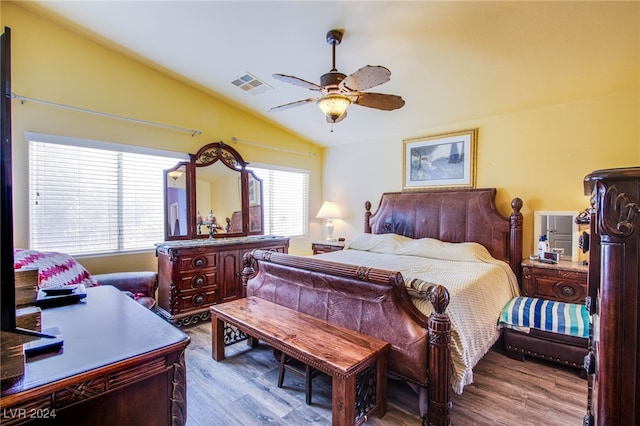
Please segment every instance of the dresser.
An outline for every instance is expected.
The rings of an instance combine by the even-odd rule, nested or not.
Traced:
[[[522,263],[523,277],[522,291],[525,296],[533,297],[572,303],[584,303],[587,293],[587,281],[588,267],[574,262],[562,260],[555,264],[551,264],[527,259]]]
[[[39,425],[154,425],[177,426],[186,424],[187,417],[185,349],[191,340],[184,332],[166,322],[114,287],[105,285],[87,288],[87,295],[83,302],[42,310],[42,330],[58,327],[63,340],[63,347],[59,352],[27,358],[24,375],[15,380],[2,380],[0,423],[4,425],[34,424]]]
[[[175,241],[165,242],[157,245],[158,268],[158,281],[157,310],[160,315],[174,324],[180,326],[193,324],[210,319],[209,305],[234,300],[245,296],[241,278],[244,254],[254,249],[272,250],[282,253],[288,253],[289,238],[262,235],[256,236]]]
[[[593,210],[591,219],[590,258],[589,266],[587,307],[592,315],[593,325],[589,341],[589,354],[585,361],[585,367],[589,374],[589,385],[587,411],[584,421],[584,425],[640,425],[640,387],[638,380],[640,374],[640,167],[600,170],[587,175],[584,180],[585,195],[591,195]]]

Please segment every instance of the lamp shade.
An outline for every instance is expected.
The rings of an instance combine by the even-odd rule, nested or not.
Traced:
[[[317,105],[331,122],[335,122],[340,116],[342,116],[352,102],[351,98],[347,96],[339,94],[328,94],[317,101]]]
[[[321,207],[316,217],[322,219],[338,219],[342,217],[340,210],[336,202],[330,201],[325,201]]]

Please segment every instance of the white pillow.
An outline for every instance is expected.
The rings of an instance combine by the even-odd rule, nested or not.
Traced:
[[[494,260],[485,247],[477,243],[471,242],[455,243],[445,242],[431,238],[414,239],[404,236],[396,234],[367,234],[366,233],[357,236],[345,244],[345,249],[351,249],[378,253],[417,256],[434,259],[473,262],[490,262]]]
[[[369,234],[365,233],[357,236],[345,244],[345,249],[351,249],[365,251],[369,251],[378,253],[395,254],[399,250],[407,243],[414,240],[412,239],[401,235],[389,233],[390,234]]]
[[[485,262],[493,260],[493,258],[485,247],[480,244],[473,242],[452,243],[430,238],[421,238],[423,239],[412,240],[403,246],[396,254],[410,255],[443,260],[461,261],[470,262]]]

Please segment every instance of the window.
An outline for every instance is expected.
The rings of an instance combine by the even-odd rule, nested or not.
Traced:
[[[163,170],[171,167],[184,158],[184,154],[163,152],[138,147],[62,138],[47,135],[27,134],[29,142],[30,234],[31,248],[39,250],[64,252],[72,255],[123,252],[154,249],[154,244],[164,240],[164,203]]]
[[[309,175],[308,171],[276,169],[263,167],[254,167],[249,167],[263,182],[264,219],[265,223],[264,232],[269,235],[292,236],[300,236],[308,233],[308,189]]]

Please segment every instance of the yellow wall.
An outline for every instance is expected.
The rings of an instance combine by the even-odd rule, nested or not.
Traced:
[[[10,27],[12,35],[12,91],[19,95],[147,121],[201,130],[203,135],[198,136],[49,106],[27,101],[23,105],[17,100],[13,100],[14,222],[16,247],[29,247],[28,154],[24,135],[25,131],[128,144],[192,153],[207,143],[221,140],[230,144],[233,137],[285,149],[316,153],[316,156],[303,156],[239,143],[234,146],[248,162],[288,166],[310,170],[311,211],[317,210],[321,202],[321,177],[322,151],[316,145],[198,88],[190,86],[48,20],[17,3],[2,1],[1,6],[2,25]],[[147,269],[156,270],[156,260],[153,252],[117,256],[81,258],[81,262],[93,273]],[[291,240],[291,253],[310,253],[310,241],[320,238],[320,222],[312,227],[310,237]]]
[[[582,182],[585,175],[598,169],[640,165],[640,91],[635,90],[535,109],[458,123],[428,130],[422,135],[405,135],[409,138],[478,127],[477,164],[477,188],[494,187],[498,188],[497,203],[499,211],[506,216],[510,213],[510,199],[520,197],[524,202],[524,255],[531,254],[533,246],[533,210],[580,211],[589,206],[589,198],[583,194]],[[364,201],[371,200],[374,212],[383,191],[400,191],[402,187],[402,160],[403,142],[395,140],[344,146],[329,149],[325,154],[324,179],[325,198],[337,201],[347,213],[345,220],[335,222],[335,236],[351,237],[363,230]]]
[[[324,198],[338,201],[347,217],[336,223],[335,236],[351,237],[363,230],[363,203],[370,199],[376,208],[381,192],[402,190],[402,140],[376,141],[331,148],[324,150],[211,94],[185,84],[43,18],[19,4],[3,1],[0,8],[2,24],[12,28],[13,47],[13,91],[21,95],[156,122],[203,130],[203,135],[196,136],[29,103],[13,102],[14,166],[14,204],[17,247],[28,247],[27,147],[23,137],[24,130],[191,152],[209,142],[221,140],[229,144],[232,136],[281,148],[316,153],[315,158],[239,144],[235,146],[249,162],[291,166],[310,170],[310,237],[292,240],[291,253],[308,254],[311,241],[320,239],[323,232],[321,221],[313,219]],[[582,193],[582,179],[589,172],[602,168],[640,165],[640,91],[634,90],[490,117],[425,129],[422,134],[406,134],[407,138],[478,127],[477,187],[497,187],[499,212],[508,215],[510,199],[517,196],[524,200],[525,254],[530,253],[533,245],[533,210],[583,210],[589,199]],[[147,254],[80,260],[94,273],[116,270],[155,269],[155,256]]]

